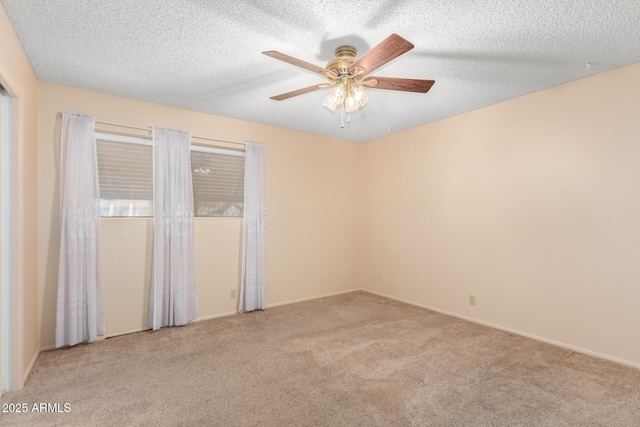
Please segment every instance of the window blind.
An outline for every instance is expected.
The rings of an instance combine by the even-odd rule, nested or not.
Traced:
[[[153,216],[153,149],[151,141],[142,138],[123,136],[112,134],[96,133],[101,205],[101,215],[105,217]],[[191,161],[195,216],[199,217],[242,216],[244,207],[244,153],[236,151],[205,147],[192,146]]]

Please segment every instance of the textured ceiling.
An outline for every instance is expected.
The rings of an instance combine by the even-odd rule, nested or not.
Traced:
[[[296,1],[292,0],[220,1],[192,0],[59,0],[0,0],[40,80],[104,92],[183,108],[356,141],[366,141],[627,64],[640,61],[640,0],[527,0],[472,0]],[[323,66],[333,57],[334,48],[345,43],[355,46],[360,56],[394,32],[414,43],[415,48],[374,73],[381,76],[429,79],[437,81],[429,93],[422,94],[369,90],[370,103],[351,116],[351,123],[341,130],[340,111],[333,113],[321,106],[329,91],[319,91],[283,101],[272,101],[268,97],[324,81],[320,77],[260,54],[266,50],[275,50]]]

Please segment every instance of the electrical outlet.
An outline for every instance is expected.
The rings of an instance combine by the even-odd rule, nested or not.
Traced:
[[[236,299],[236,289],[232,289],[230,290],[230,294],[229,298],[232,299]]]
[[[476,304],[476,296],[474,295],[469,295],[468,299],[469,303],[469,305],[475,306]]]

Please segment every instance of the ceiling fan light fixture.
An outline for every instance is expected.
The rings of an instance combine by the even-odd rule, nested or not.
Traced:
[[[333,111],[340,108],[344,108],[346,112],[354,112],[364,106],[368,101],[368,97],[362,87],[354,83],[349,79],[344,79],[334,88],[322,105]]]
[[[333,111],[341,107],[344,103],[346,95],[346,89],[345,85],[341,82],[334,88],[324,102],[323,105]]]
[[[365,105],[368,101],[368,97],[362,87],[358,86],[350,85],[350,89],[349,94],[345,101],[345,110],[348,112],[352,112],[356,111]]]

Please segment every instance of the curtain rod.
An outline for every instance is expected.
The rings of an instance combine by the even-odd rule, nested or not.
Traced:
[[[119,123],[103,121],[99,120],[95,120],[95,123],[103,124],[106,125],[122,127],[146,131],[150,131],[152,127],[144,127],[128,125]],[[235,144],[246,146],[246,142],[242,142],[220,139],[215,138],[193,135],[190,137],[194,138],[219,142]]]

